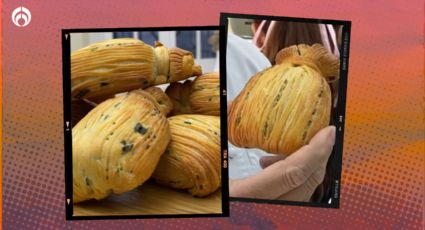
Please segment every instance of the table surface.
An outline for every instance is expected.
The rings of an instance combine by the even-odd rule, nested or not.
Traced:
[[[133,190],[120,195],[112,195],[102,200],[92,200],[80,203],[74,204],[74,216],[103,216],[126,215],[153,215],[176,214],[218,214],[222,213],[222,198],[220,189],[207,197],[199,198],[191,196],[186,190],[178,190],[159,185],[152,182],[148,182],[143,185]]]

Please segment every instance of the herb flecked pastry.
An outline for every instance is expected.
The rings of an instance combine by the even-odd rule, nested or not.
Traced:
[[[144,91],[150,94],[154,98],[158,105],[160,110],[164,115],[168,115],[171,111],[173,108],[173,104],[171,100],[165,92],[163,91],[158,87],[150,87],[143,90],[139,90],[142,91]]]
[[[111,193],[120,194],[133,189],[147,180],[153,172],[170,139],[170,132],[167,119],[160,111],[155,101],[151,97],[132,92],[125,95],[106,100],[98,105],[92,110],[72,129],[73,171],[73,202],[75,203],[90,199],[103,199]]]
[[[220,84],[219,73],[215,72],[204,74],[195,79],[192,84],[191,88],[190,101],[192,111],[197,114],[213,115],[218,116],[220,115]]]
[[[171,100],[173,105],[173,108],[171,112],[171,115],[185,114],[191,114],[193,113],[190,102],[190,98],[192,81],[187,79],[184,83],[176,82],[170,84],[165,91]]]
[[[178,48],[167,48],[157,41],[154,47],[150,46],[139,40],[131,38],[119,38],[96,43],[76,51],[71,54],[71,93],[73,100],[97,98],[112,97],[114,94],[140,88],[146,88],[150,86],[173,82],[185,79],[189,77],[201,75],[202,71],[200,65],[195,65],[193,55],[191,52]]]
[[[331,108],[331,93],[328,82],[338,79],[339,73],[339,60],[320,45],[316,44],[312,46],[302,45],[288,47],[279,52],[276,58],[276,65],[262,71],[252,77],[245,87],[233,102],[228,115],[228,136],[231,143],[240,147],[259,148],[270,153],[289,155],[304,145],[321,129],[329,125]]]
[[[168,118],[171,132],[171,140],[156,169],[153,176],[158,183],[179,189],[188,189],[190,193],[194,196],[202,197],[210,194],[217,190],[221,185],[221,162],[220,127],[220,118],[215,116],[203,115],[178,115]]]
[[[184,114],[199,114],[220,116],[220,90],[219,73],[215,72],[210,72],[197,77],[192,81],[187,79],[183,84],[178,82],[172,83],[166,90],[167,95],[171,98],[174,106],[172,113],[173,115]]]

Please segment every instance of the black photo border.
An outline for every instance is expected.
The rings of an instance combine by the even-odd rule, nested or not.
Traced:
[[[232,13],[231,13],[225,13],[223,11],[220,15],[220,25],[225,27],[222,40],[227,44],[228,22],[228,18],[252,19],[269,20],[312,23],[323,24],[342,25],[342,36],[340,54],[340,76],[338,88],[338,104],[333,118],[336,129],[336,138],[334,147],[331,155],[329,159],[335,166],[334,171],[335,175],[332,179],[331,194],[332,203],[308,202],[301,202],[278,200],[269,200],[249,198],[233,197],[229,197],[230,202],[249,202],[271,204],[290,205],[312,207],[333,208],[338,209],[340,206],[340,190],[342,167],[343,145],[345,120],[346,100],[348,73],[349,49],[350,45],[351,25],[351,21],[340,20],[305,18],[278,16]],[[220,61],[225,63],[219,63],[225,67],[220,69],[222,75],[226,74],[225,64],[226,62],[226,48],[222,56],[220,53]]]
[[[227,149],[227,118],[226,81],[225,74],[221,73],[226,64],[222,61],[223,57],[222,55],[225,50],[226,44],[224,41],[224,27],[217,25],[215,26],[187,26],[165,27],[150,27],[102,28],[66,29],[61,29],[62,43],[63,99],[64,121],[64,150],[65,178],[65,196],[66,220],[91,220],[114,219],[136,219],[159,218],[183,218],[216,217],[229,217],[229,191],[228,184]],[[222,92],[220,96],[221,126],[221,179],[222,213],[202,214],[175,214],[117,215],[85,216],[73,216],[73,200],[72,152],[71,107],[71,65],[70,56],[71,52],[70,47],[71,33],[85,33],[108,32],[126,32],[131,31],[135,32],[144,31],[182,31],[201,30],[214,30],[219,31],[220,35],[219,47],[220,71],[220,91]]]

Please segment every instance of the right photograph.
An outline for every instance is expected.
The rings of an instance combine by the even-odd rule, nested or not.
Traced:
[[[343,141],[350,32],[351,22],[344,21],[251,15],[221,13],[221,24],[226,27],[225,37],[227,46],[225,56],[227,83],[228,150],[229,164],[229,194],[233,201],[260,202],[338,208],[343,148]]]

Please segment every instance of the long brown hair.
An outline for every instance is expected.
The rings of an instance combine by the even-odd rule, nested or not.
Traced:
[[[261,25],[257,27],[258,31],[255,31],[254,42],[260,49],[265,56],[269,59],[272,64],[275,64],[275,55],[282,49],[294,45],[302,44],[311,45],[316,44],[314,43],[324,44],[319,26],[319,24],[315,23],[289,22],[285,21],[264,21],[262,27]]]

